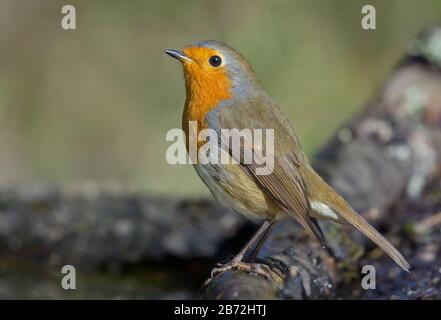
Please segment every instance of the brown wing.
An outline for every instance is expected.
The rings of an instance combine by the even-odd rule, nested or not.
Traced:
[[[310,207],[307,187],[298,167],[307,160],[301,149],[297,138],[289,122],[275,103],[267,95],[263,94],[253,99],[249,99],[245,101],[231,100],[225,102],[207,114],[206,119],[208,127],[214,129],[218,132],[218,138],[222,135],[221,129],[236,129],[240,130],[247,129],[274,129],[274,157],[271,159],[275,165],[271,174],[263,175],[258,174],[258,169],[261,164],[261,150],[268,150],[264,144],[254,140],[248,141],[241,139],[241,152],[246,144],[252,146],[253,160],[260,160],[249,163],[234,155],[229,144],[224,143],[221,147],[231,153],[233,157],[262,187],[285,211],[324,245],[325,241],[322,233],[316,221],[309,216]],[[270,154],[264,152],[269,161]]]

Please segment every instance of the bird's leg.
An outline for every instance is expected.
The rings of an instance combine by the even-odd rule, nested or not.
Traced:
[[[218,264],[217,267],[212,270],[211,276],[213,277],[222,272],[228,270],[233,269],[237,269],[256,273],[265,277],[266,278],[272,278],[274,273],[267,265],[258,263],[247,263],[242,261],[244,257],[257,241],[255,251],[259,248],[264,239],[268,236],[269,231],[274,224],[274,220],[266,220],[253,236],[234,258],[226,264]]]
[[[266,220],[261,226],[255,233],[253,236],[240,251],[231,261],[235,261],[238,262],[242,261],[245,255],[252,249],[253,245],[257,242],[255,249],[252,252],[257,251],[260,246],[262,242],[267,236],[273,224],[273,220]]]
[[[269,236],[270,232],[275,224],[275,221],[273,220],[270,221],[270,226],[260,235],[260,239],[257,242],[254,248],[248,253],[250,257],[255,258],[256,258],[264,242],[267,238]]]

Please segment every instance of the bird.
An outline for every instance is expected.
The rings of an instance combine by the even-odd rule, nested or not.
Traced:
[[[196,172],[215,198],[222,205],[244,215],[252,220],[263,221],[259,229],[237,255],[228,262],[213,269],[212,276],[229,269],[239,269],[251,271],[267,276],[271,269],[265,264],[244,262],[244,258],[251,249],[259,246],[277,221],[290,218],[299,224],[325,248],[326,241],[317,220],[329,220],[339,224],[355,227],[382,249],[405,271],[410,272],[410,265],[398,250],[369,223],[350,206],[348,202],[316,173],[302,149],[298,138],[291,123],[278,105],[265,91],[246,58],[229,45],[217,40],[192,42],[181,50],[168,49],[164,52],[179,61],[182,65],[185,83],[186,97],[182,117],[182,128],[185,133],[187,150],[190,143],[195,142],[199,151],[204,142],[197,139],[199,130],[210,129],[220,134],[223,129],[274,129],[273,170],[268,174],[258,174],[258,165],[254,162],[246,162],[234,156],[230,147],[224,143],[215,142],[220,151],[235,159],[229,163],[193,163]],[[252,143],[251,154],[257,154],[264,145]],[[196,134],[190,125],[191,122],[196,123]],[[245,148],[243,143],[238,147]]]

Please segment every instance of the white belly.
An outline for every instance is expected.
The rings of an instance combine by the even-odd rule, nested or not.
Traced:
[[[196,164],[194,166],[199,176],[209,189],[213,195],[220,204],[242,214],[252,220],[258,220],[272,218],[280,213],[279,208],[268,202],[263,192],[249,176],[245,174],[241,168],[237,165],[232,164],[226,165],[221,165],[207,164],[209,165]]]

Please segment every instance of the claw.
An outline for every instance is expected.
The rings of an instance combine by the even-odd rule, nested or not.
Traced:
[[[276,273],[271,270],[271,268],[264,264],[258,263],[247,263],[240,261],[232,261],[225,264],[217,264],[215,268],[211,271],[211,278],[215,277],[219,274],[225,271],[234,269],[244,271],[258,275],[263,277],[268,280],[275,277],[275,276],[280,277]]]
[[[272,271],[270,267],[264,264],[260,263],[247,263],[240,261],[235,261],[233,260],[225,264],[217,264],[215,268],[211,271],[211,277],[209,278],[203,283],[202,288],[208,287],[208,285],[216,276],[225,271],[234,269],[244,271],[255,274],[261,276],[267,280],[274,280],[279,283],[282,279],[281,275],[277,274],[276,272]]]

